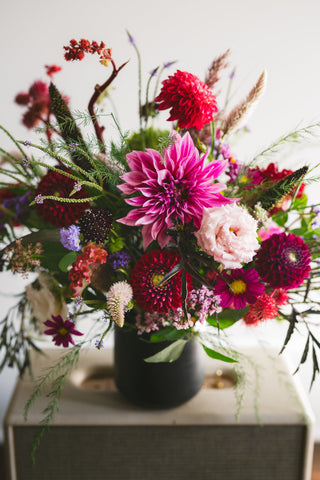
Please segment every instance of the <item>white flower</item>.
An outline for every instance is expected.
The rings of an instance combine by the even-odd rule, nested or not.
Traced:
[[[27,299],[29,303],[34,317],[38,322],[37,327],[39,331],[42,335],[47,327],[43,324],[46,320],[51,319],[52,315],[56,316],[60,314],[62,318],[66,319],[68,315],[68,308],[61,295],[60,289],[56,282],[51,275],[45,272],[40,272],[36,282],[30,284],[25,287]]]
[[[242,263],[249,263],[253,258],[260,245],[257,239],[257,221],[243,208],[235,204],[218,207],[208,208],[204,208],[201,227],[195,234],[199,246],[209,255],[213,256],[214,260],[220,263],[225,268],[237,269],[242,267]]]

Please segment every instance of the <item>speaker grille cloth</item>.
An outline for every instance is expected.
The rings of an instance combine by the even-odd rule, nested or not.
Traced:
[[[99,427],[81,426],[77,427],[57,426],[53,427],[44,435],[37,453],[35,466],[31,464],[30,453],[33,438],[39,427],[21,426],[14,428],[14,435],[18,480],[182,480],[301,480],[302,476],[306,427],[298,425],[269,425],[261,427],[256,425],[208,426],[119,426]]]

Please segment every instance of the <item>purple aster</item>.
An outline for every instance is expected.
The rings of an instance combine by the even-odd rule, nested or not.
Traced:
[[[113,270],[117,270],[119,268],[127,267],[131,259],[131,256],[126,252],[122,250],[109,255],[108,260],[108,262],[112,264],[111,265]]]
[[[60,240],[63,246],[69,250],[75,251],[79,251],[81,249],[80,242],[80,229],[78,226],[74,225],[70,225],[70,227],[60,229]]]
[[[214,293],[220,297],[220,306],[226,308],[233,305],[235,309],[242,309],[248,304],[253,304],[256,300],[264,291],[264,286],[261,282],[258,274],[255,269],[249,269],[245,271],[242,269],[233,269],[230,274],[223,274],[228,284],[220,278],[218,278],[214,287]]]
[[[126,156],[130,171],[120,177],[125,183],[117,187],[127,195],[138,194],[138,196],[126,199],[127,203],[135,208],[130,211],[127,216],[117,221],[132,226],[142,225],[143,245],[145,249],[153,240],[157,240],[162,249],[171,239],[167,234],[167,229],[173,226],[175,222],[186,224],[193,221],[195,227],[199,230],[201,222],[203,209],[232,203],[237,200],[224,197],[220,192],[227,187],[223,184],[212,182],[225,170],[228,161],[214,161],[205,166],[207,155],[200,156],[188,132],[182,138],[176,131],[173,135],[174,142],[165,149],[163,158],[160,153],[152,148],[145,151],[133,151]]]
[[[52,339],[56,346],[60,346],[61,345],[66,348],[68,347],[70,343],[74,345],[74,341],[71,335],[82,336],[83,334],[75,329],[75,324],[69,320],[64,320],[60,315],[56,316],[52,316],[52,320],[48,320],[43,323],[50,329],[44,331],[44,333],[48,335],[52,335],[53,337]]]

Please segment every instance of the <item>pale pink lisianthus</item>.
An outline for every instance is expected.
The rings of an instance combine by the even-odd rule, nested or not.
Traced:
[[[198,244],[208,255],[213,256],[214,260],[220,263],[224,269],[229,268],[235,269],[241,268],[243,263],[247,263],[251,261],[259,247],[259,243],[257,239],[257,221],[243,208],[235,204],[230,205],[226,205],[216,208],[204,208],[201,227],[195,234]]]
[[[262,241],[266,240],[272,236],[274,234],[278,234],[283,232],[284,230],[285,229],[281,227],[271,220],[268,224],[266,229],[262,228],[261,228],[258,233]]]

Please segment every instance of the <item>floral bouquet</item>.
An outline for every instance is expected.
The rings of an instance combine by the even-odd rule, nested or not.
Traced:
[[[15,101],[23,111],[22,122],[28,130],[37,129],[42,139],[37,143],[16,139],[1,126],[2,131],[11,138],[17,150],[13,153],[2,150],[0,232],[3,247],[1,251],[1,268],[26,277],[30,271],[36,273],[17,304],[1,322],[2,365],[16,365],[21,372],[28,366],[30,349],[38,349],[41,337],[51,339],[56,346],[68,349],[67,371],[76,364],[80,350],[86,346],[103,347],[104,338],[115,323],[118,328],[132,330],[150,342],[169,340],[171,344],[146,361],[152,362],[170,362],[176,360],[191,339],[197,338],[210,357],[230,362],[236,361],[219,333],[237,322],[244,322],[248,328],[275,318],[288,322],[288,333],[284,341],[284,348],[295,330],[304,325],[306,333],[306,346],[296,363],[303,363],[310,353],[313,361],[313,381],[319,371],[317,354],[320,347],[310,315],[320,313],[318,296],[320,249],[319,205],[309,203],[305,191],[308,182],[313,179],[307,166],[303,165],[292,171],[265,160],[288,141],[296,141],[312,135],[319,125],[315,123],[282,137],[246,164],[233,153],[230,146],[233,137],[245,132],[245,120],[264,90],[266,76],[264,71],[244,100],[229,109],[234,73],[229,75],[225,105],[218,105],[221,75],[229,66],[229,50],[216,58],[211,64],[203,81],[189,72],[178,70],[160,82],[174,62],[169,62],[152,70],[146,84],[145,102],[142,101],[141,72],[139,76],[139,109],[140,129],[132,133],[121,132],[115,113],[108,114],[119,134],[118,139],[106,142],[103,121],[107,115],[99,113],[101,102],[110,100],[110,86],[119,75],[125,75],[125,62],[118,67],[111,50],[103,44],[82,39],[64,47],[65,61],[81,61],[88,55],[95,55],[109,72],[105,83],[94,87],[87,114],[72,113],[69,98],[60,92],[53,80],[61,68],[55,65],[45,66],[52,83],[35,81],[28,90],[17,94]],[[165,130],[154,127],[162,110],[169,110],[170,130]],[[129,35],[130,42],[137,53],[140,73],[140,55],[134,39]],[[86,138],[78,125],[95,132]]]

